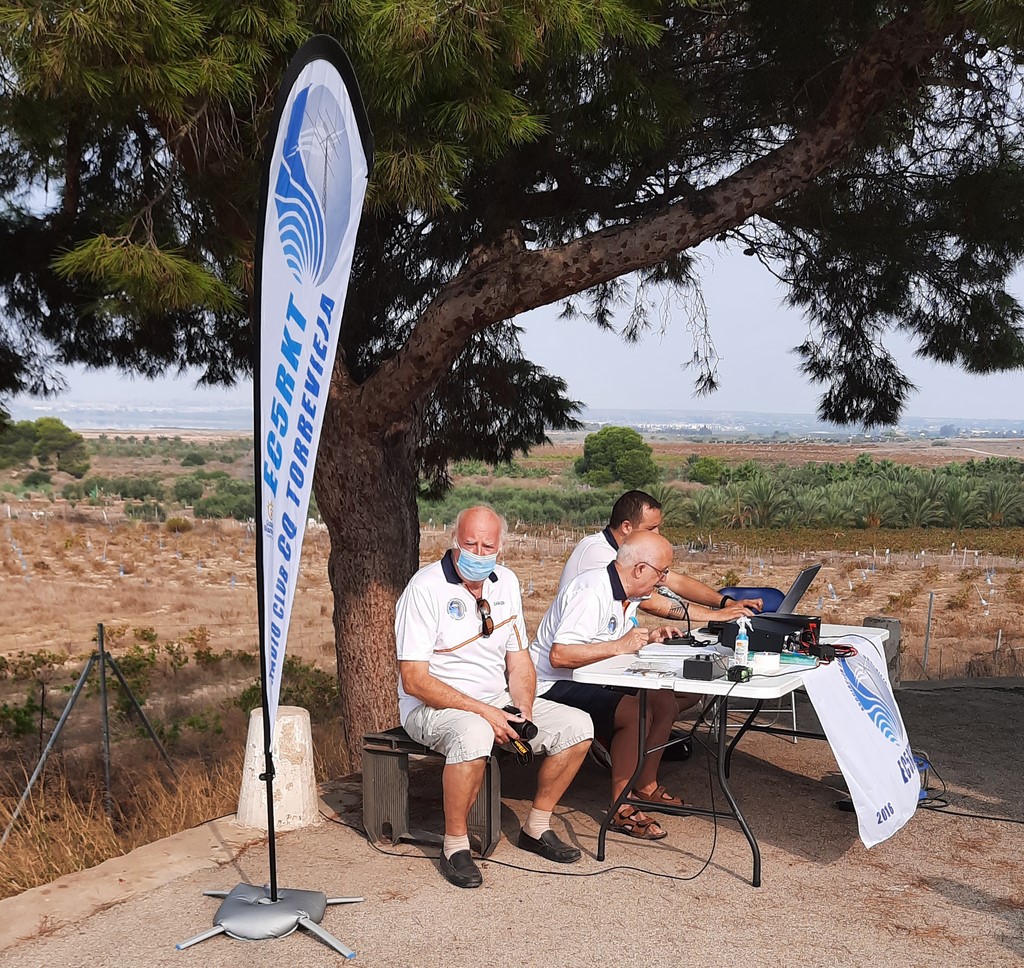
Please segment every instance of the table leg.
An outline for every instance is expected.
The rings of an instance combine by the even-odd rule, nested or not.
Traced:
[[[597,852],[597,860],[602,862],[605,858],[605,845],[607,832],[610,824],[619,809],[626,801],[640,773],[646,753],[647,703],[647,689],[638,689],[638,738],[637,761],[634,772],[619,796],[612,804],[610,809],[602,822],[599,832]]]
[[[743,724],[741,725],[728,747],[725,758],[725,776],[731,775],[731,759],[735,748],[744,734],[750,727],[756,717],[759,713],[763,705],[763,700],[757,700],[751,712]]]
[[[722,696],[718,721],[718,774],[720,786],[734,816],[744,833],[752,850],[753,864],[752,886],[761,887],[761,861],[759,847],[751,830],[741,812],[729,786],[726,765],[727,752],[726,747],[727,732],[728,696]]]

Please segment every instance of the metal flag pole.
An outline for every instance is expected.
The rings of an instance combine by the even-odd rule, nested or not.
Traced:
[[[355,74],[341,46],[329,36],[317,36],[306,42],[294,56],[284,76],[266,142],[255,253],[256,276],[252,304],[256,537],[255,543],[262,710],[264,770],[258,779],[266,784],[269,885],[262,887],[241,883],[230,891],[207,891],[206,896],[223,898],[211,928],[176,945],[179,950],[220,934],[242,940],[270,940],[304,928],[347,959],[356,954],[318,925],[328,905],[362,901],[361,897],[328,899],[325,893],[278,888],[274,802],[273,729],[313,473],[365,189],[372,160],[372,137]],[[273,616],[267,616],[267,575],[273,583]]]

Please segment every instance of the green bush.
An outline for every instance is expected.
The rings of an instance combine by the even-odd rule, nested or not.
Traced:
[[[126,516],[133,519],[153,522],[164,521],[166,517],[166,513],[162,505],[157,502],[148,501],[140,502],[126,502],[123,509]]]
[[[20,421],[7,425],[0,433],[0,468],[23,466],[29,463],[32,459],[37,437],[35,424],[31,421]]]
[[[116,660],[126,681],[140,706],[144,704],[150,690],[151,679],[158,657],[158,646],[151,642],[144,648],[136,642],[127,651]],[[133,711],[131,700],[119,682],[115,677],[114,684],[114,707],[123,718],[128,719]]]
[[[202,466],[206,464],[206,459],[199,451],[190,451],[182,457],[181,464],[183,467]]]
[[[253,485],[246,481],[224,479],[217,482],[214,493],[197,500],[193,506],[195,516],[203,518],[234,518],[238,520],[245,520],[255,516],[255,501]]]
[[[172,492],[175,500],[183,504],[192,504],[203,497],[205,490],[205,484],[195,476],[191,475],[177,478],[173,485]]]
[[[727,471],[727,466],[724,460],[708,456],[691,455],[687,462],[687,476],[689,480],[707,485],[714,485],[723,483],[726,479]]]
[[[657,481],[658,471],[653,458],[653,451],[638,432],[630,428],[608,426],[595,433],[587,436],[584,443],[584,454],[574,465],[575,473],[593,486],[603,486],[619,480],[628,488],[640,488]]]
[[[27,488],[37,488],[43,485],[50,485],[52,482],[51,474],[47,471],[43,470],[34,470],[25,475],[22,483]]]
[[[339,692],[337,678],[312,664],[292,656],[286,656],[281,681],[280,704],[285,705],[295,705],[307,709],[313,721],[323,721],[337,717]],[[246,688],[235,700],[235,705],[247,714],[261,705],[261,690],[258,681]]]

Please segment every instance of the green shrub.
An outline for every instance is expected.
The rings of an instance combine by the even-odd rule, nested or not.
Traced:
[[[584,454],[574,465],[575,473],[593,486],[602,486],[619,480],[628,488],[640,488],[657,481],[658,471],[653,459],[653,451],[637,431],[624,427],[606,426],[596,433],[587,436],[584,443]]]
[[[43,485],[50,485],[52,482],[51,474],[47,471],[43,470],[34,470],[25,475],[22,483],[27,488],[37,488]]]
[[[195,502],[193,507],[196,517],[213,518],[226,518],[231,517],[241,521],[255,516],[255,500],[253,486],[250,482],[225,478],[216,481],[214,492]]]
[[[204,483],[195,476],[189,475],[175,480],[172,488],[172,492],[175,500],[183,504],[192,504],[203,496],[205,489]]]
[[[292,656],[286,656],[281,681],[280,704],[285,705],[295,705],[307,709],[312,721],[323,721],[337,716],[339,692],[337,678],[313,665]],[[258,682],[250,685],[235,699],[235,705],[247,714],[261,705],[261,690]]]
[[[0,707],[0,736],[19,738],[33,734],[38,729],[40,707],[35,690],[28,690],[24,703],[16,704],[3,703]]]
[[[144,501],[142,502],[126,502],[123,509],[126,516],[133,519],[156,522],[165,520],[166,513],[162,505],[156,502],[150,501]]]
[[[199,451],[190,451],[183,456],[181,463],[182,467],[201,466],[206,464],[206,459]]]

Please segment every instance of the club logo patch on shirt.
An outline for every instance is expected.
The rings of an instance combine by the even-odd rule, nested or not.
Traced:
[[[610,633],[614,633],[617,628],[617,619],[614,615],[609,620],[607,630]]]
[[[458,599],[454,598],[447,604],[447,611],[450,617],[456,620],[460,620],[464,618],[466,614],[466,608],[463,602]]]

